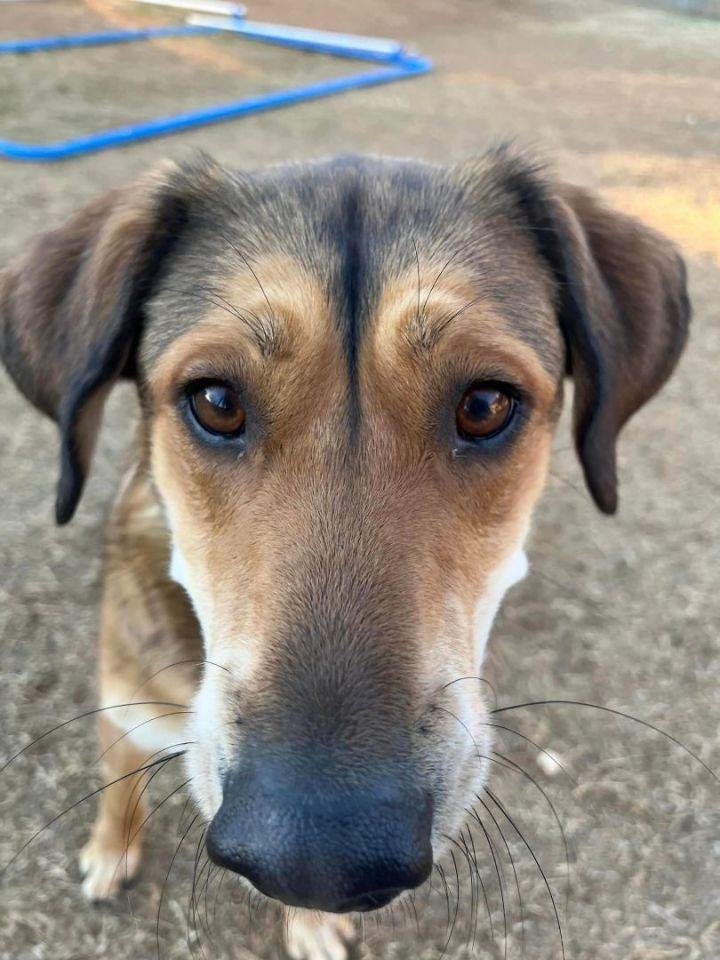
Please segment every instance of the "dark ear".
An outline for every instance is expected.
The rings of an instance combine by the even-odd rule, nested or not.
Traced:
[[[576,445],[589,490],[599,508],[610,515],[617,509],[616,439],[625,421],[658,391],[673,370],[686,341],[690,317],[684,264],[671,242],[629,216],[610,210],[583,189],[545,183],[537,173],[517,166],[510,176],[515,196],[532,231],[539,251],[555,277],[559,320],[567,349],[567,366],[576,386],[573,412]]]
[[[134,376],[134,355],[142,324],[142,305],[163,262],[174,244],[186,219],[185,203],[177,186],[172,186],[176,168],[168,164],[133,186],[106,194],[83,209],[65,225],[40,237],[28,254],[10,264],[0,275],[0,356],[18,387],[33,404],[59,423],[61,438],[60,476],[56,504],[57,523],[69,522],[80,498],[106,396],[118,376]]]

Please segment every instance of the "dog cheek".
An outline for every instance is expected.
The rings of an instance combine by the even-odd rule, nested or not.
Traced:
[[[213,634],[213,619],[214,603],[203,583],[204,578],[199,573],[187,560],[185,555],[173,536],[173,543],[169,571],[169,576],[185,590],[191,602],[199,623],[206,653],[208,652],[210,639]]]
[[[486,588],[474,607],[473,626],[475,660],[474,668],[477,672],[482,668],[487,644],[493,623],[506,592],[514,585],[524,579],[529,569],[528,559],[523,546],[525,537],[523,537],[518,547],[503,564],[494,570],[489,578]]]
[[[211,676],[204,680],[194,698],[193,703],[192,744],[187,755],[187,765],[188,775],[191,779],[191,791],[203,815],[209,819],[213,817],[222,802],[222,790],[221,773],[224,750],[219,733],[225,726],[223,719],[219,714],[218,703],[222,703],[222,694],[216,690],[216,684]]]
[[[470,615],[462,617],[462,605],[457,597],[452,597],[447,606],[455,611],[454,628],[470,636],[473,662],[464,664],[460,669],[454,665],[457,676],[466,677],[465,681],[452,683],[446,690],[451,699],[447,708],[454,720],[448,718],[448,738],[443,746],[446,759],[444,774],[444,801],[434,831],[435,836],[434,847],[439,853],[446,849],[447,841],[444,837],[456,834],[467,817],[468,810],[475,806],[475,794],[481,794],[489,778],[491,762],[492,732],[489,713],[481,683],[472,681],[473,677],[480,676],[487,643],[496,614],[507,591],[527,574],[528,562],[523,546],[525,538],[525,530],[516,546],[486,579],[483,590]]]
[[[467,819],[468,813],[476,804],[476,794],[481,794],[489,779],[491,762],[492,734],[488,711],[479,684],[467,683],[455,683],[453,696],[448,706],[447,723],[447,737],[443,745],[443,765],[442,786],[433,827],[433,848],[437,859],[449,849],[450,843],[448,837],[456,836]]]

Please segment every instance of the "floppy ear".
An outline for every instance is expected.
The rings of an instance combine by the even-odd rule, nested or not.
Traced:
[[[531,228],[538,248],[556,280],[558,315],[567,350],[567,371],[574,378],[575,392],[573,414],[576,445],[588,487],[599,509],[611,515],[617,508],[616,439],[625,421],[658,391],[674,368],[686,341],[690,317],[684,263],[671,243],[662,236],[629,216],[608,209],[589,193],[577,187],[546,185],[535,171],[517,168],[510,175],[516,198]]]
[[[69,522],[79,501],[107,394],[118,377],[134,375],[134,356],[142,325],[142,305],[162,264],[179,235],[187,215],[182,193],[172,185],[173,166],[166,165],[133,186],[106,194],[83,209],[65,225],[40,237],[28,254],[10,264],[0,275],[0,356],[17,386],[34,405],[58,422],[61,436],[60,476],[56,504],[57,523]]]

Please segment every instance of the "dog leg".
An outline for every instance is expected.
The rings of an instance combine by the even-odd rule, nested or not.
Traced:
[[[141,831],[148,810],[142,794],[158,766],[141,769],[184,747],[187,740],[186,722],[189,704],[194,694],[202,652],[196,621],[182,589],[168,580],[169,548],[162,516],[142,471],[134,470],[123,486],[111,523],[107,551],[100,634],[100,682],[102,706],[125,705],[102,712],[99,727],[105,788],[100,795],[99,812],[89,841],[81,853],[85,895],[91,900],[111,899],[139,871],[141,857]],[[168,760],[178,770],[179,760]]]
[[[350,945],[354,938],[354,928],[351,919],[346,915],[327,914],[295,909],[289,916],[286,931],[286,949],[291,960],[347,960]]]
[[[90,901],[101,901],[114,897],[127,882],[137,875],[141,860],[141,826],[146,815],[146,805],[142,793],[152,769],[134,774],[148,763],[148,751],[135,746],[120,728],[103,716],[99,722],[99,737],[102,750],[107,751],[103,759],[104,782],[108,784],[101,793],[98,814],[89,840],[80,855],[80,865],[84,876],[83,892]]]

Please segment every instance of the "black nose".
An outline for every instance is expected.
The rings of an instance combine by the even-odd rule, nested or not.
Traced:
[[[407,783],[408,778],[390,772],[364,777],[341,775],[320,768],[309,772],[293,762],[250,762],[235,770],[225,780],[223,802],[208,830],[206,841],[209,857],[216,863],[245,877],[262,893],[287,905],[338,913],[379,909],[404,891],[415,888],[428,877],[432,867],[431,829],[432,813],[429,797]]]

